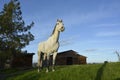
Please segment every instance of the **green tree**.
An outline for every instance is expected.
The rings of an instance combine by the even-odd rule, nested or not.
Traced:
[[[34,23],[33,22],[29,25],[25,26],[25,23],[22,17],[22,13],[20,5],[20,2],[17,0],[11,0],[8,4],[4,4],[3,12],[2,10],[0,13],[0,52],[5,51],[13,53],[16,53],[16,51],[21,51],[22,47],[23,48],[27,45],[28,45],[30,41],[34,40],[34,36],[31,34],[30,30],[33,26]]]

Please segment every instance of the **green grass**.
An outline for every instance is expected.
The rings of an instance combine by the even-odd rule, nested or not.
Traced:
[[[9,74],[14,73],[20,71],[19,69],[15,68],[13,69],[6,69],[0,70],[0,74]]]
[[[7,78],[6,80],[120,80],[120,63],[105,63],[103,64],[96,64],[80,65],[64,66],[58,66],[56,67],[56,71],[54,72],[50,72],[46,73],[45,70],[45,68],[42,72],[38,73],[37,70],[38,69],[36,69],[29,71],[21,73],[18,76],[18,74]]]

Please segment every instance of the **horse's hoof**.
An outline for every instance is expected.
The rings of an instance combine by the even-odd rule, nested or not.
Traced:
[[[38,71],[39,72],[40,72],[39,68]]]
[[[50,71],[46,70],[46,74],[47,73]]]
[[[54,70],[53,68],[52,72],[56,71]]]

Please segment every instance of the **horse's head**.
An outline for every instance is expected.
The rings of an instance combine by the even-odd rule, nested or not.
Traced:
[[[56,25],[56,29],[61,32],[63,32],[65,30],[64,25],[61,19],[60,21],[58,18]]]

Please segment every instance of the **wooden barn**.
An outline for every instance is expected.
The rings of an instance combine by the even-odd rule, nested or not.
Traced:
[[[11,66],[12,67],[32,67],[32,63],[33,55],[36,53],[24,53],[26,54],[22,54],[15,56],[12,57]]]
[[[71,50],[66,51],[62,52],[61,52],[57,54],[56,61],[56,65],[68,65],[81,64],[86,64],[87,63],[86,60],[87,57],[79,54],[75,51]]]
[[[32,67],[32,63],[33,55],[36,53],[17,53],[17,55],[13,55],[11,58],[7,59],[5,63],[4,68],[31,68]]]

